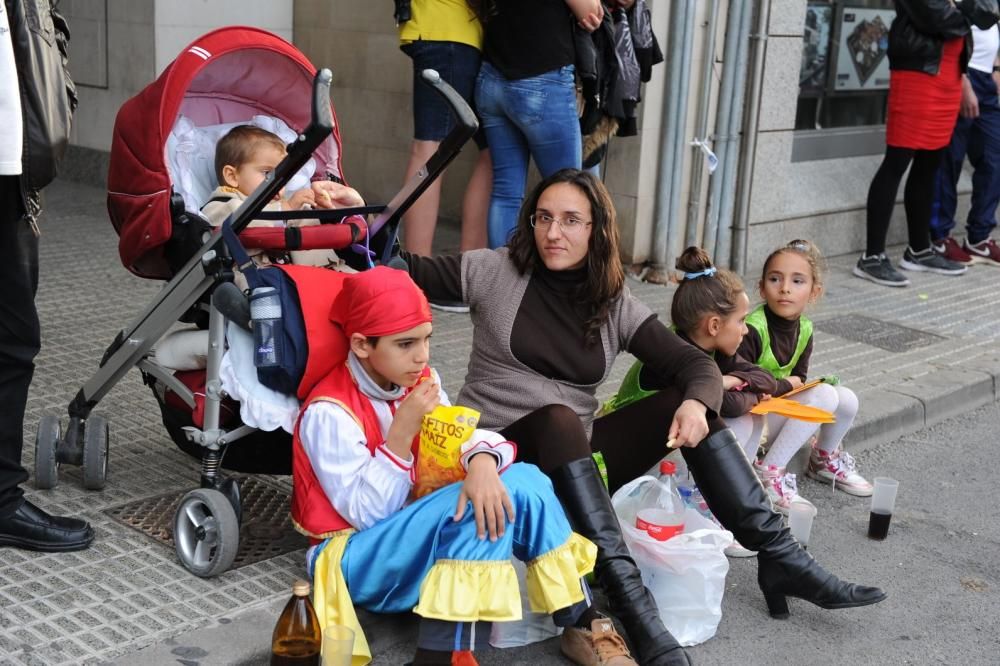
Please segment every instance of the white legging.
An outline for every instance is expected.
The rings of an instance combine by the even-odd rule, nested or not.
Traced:
[[[818,447],[828,453],[836,450],[853,423],[858,410],[858,400],[856,394],[846,387],[821,384],[794,396],[795,401],[829,411],[835,415],[835,423],[821,425],[774,415],[767,415],[768,437],[771,445],[762,463],[779,467],[785,467],[797,451],[819,430]],[[742,445],[749,460],[754,461],[764,424],[764,417],[749,414],[738,417],[724,419]]]

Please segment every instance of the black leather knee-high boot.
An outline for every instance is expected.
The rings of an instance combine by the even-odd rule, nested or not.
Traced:
[[[664,626],[654,599],[642,582],[640,573],[625,543],[608,494],[593,459],[589,457],[568,463],[548,473],[553,483],[556,494],[563,506],[574,530],[598,546],[596,574],[606,593],[612,612],[623,624],[641,664],[657,666],[688,666],[692,663],[683,649]]]
[[[843,582],[820,566],[798,543],[784,526],[780,515],[772,509],[765,493],[732,431],[724,429],[709,436],[696,447],[681,450],[699,488],[716,518],[745,547],[758,551],[758,583],[765,597],[770,614],[776,618],[788,618],[787,596],[801,598],[823,608],[836,609],[875,604],[888,596],[881,589]]]

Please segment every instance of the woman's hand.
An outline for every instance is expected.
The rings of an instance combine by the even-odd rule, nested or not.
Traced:
[[[494,541],[504,535],[506,522],[513,522],[515,518],[514,510],[506,489],[499,476],[495,457],[489,454],[483,453],[474,456],[469,460],[468,472],[459,495],[454,521],[459,522],[464,515],[467,505],[471,500],[479,539],[484,539],[488,533],[490,540]]]
[[[697,400],[689,399],[683,401],[676,411],[668,433],[668,440],[674,440],[674,446],[678,447],[683,446],[696,447],[707,435],[709,431],[706,416],[707,407]]]
[[[967,75],[963,75],[961,87],[962,89],[960,111],[961,117],[971,119],[979,117],[979,108],[978,99]]]
[[[354,188],[328,180],[312,181],[311,190],[315,196],[316,205],[320,208],[330,209],[334,208],[357,207],[364,205],[364,200]]]
[[[386,446],[397,456],[405,460],[410,460],[413,439],[420,433],[423,417],[437,407],[440,401],[439,385],[433,380],[427,380],[420,383],[400,402],[388,431],[386,439]]]
[[[723,375],[723,387],[725,391],[733,390],[745,386],[747,382],[741,378],[730,375]]]

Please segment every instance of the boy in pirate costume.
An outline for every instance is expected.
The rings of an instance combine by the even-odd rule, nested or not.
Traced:
[[[526,562],[528,595],[533,609],[551,613],[557,624],[564,626],[563,651],[579,664],[634,664],[610,621],[594,613],[582,576],[592,569],[597,549],[572,531],[547,477],[531,464],[513,464],[515,446],[494,433],[477,431],[461,453],[465,482],[451,484],[407,505],[413,483],[414,452],[423,416],[447,400],[436,372],[427,367],[432,316],[424,294],[404,272],[382,267],[347,277],[330,314],[350,343],[347,358],[319,383],[306,399],[294,434],[292,515],[297,528],[317,543],[307,553],[321,624],[336,622],[356,629],[355,664],[365,664],[371,655],[352,607],[356,605],[374,612],[414,612],[422,617],[414,664],[477,664],[470,651],[489,637],[486,622],[519,620],[521,601],[512,556]]]

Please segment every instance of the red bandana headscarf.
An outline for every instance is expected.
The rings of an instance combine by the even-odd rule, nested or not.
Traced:
[[[432,321],[432,314],[427,300],[422,290],[416,285],[405,271],[383,266],[353,275],[347,278],[331,309],[330,319],[341,328],[348,337],[355,333],[370,337],[393,335]]]

